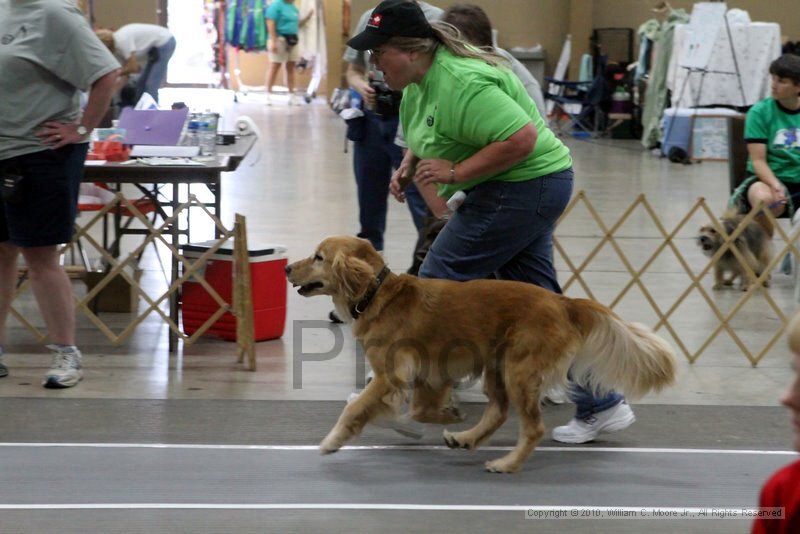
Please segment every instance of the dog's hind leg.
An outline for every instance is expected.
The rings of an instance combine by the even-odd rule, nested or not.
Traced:
[[[363,392],[354,400],[346,405],[336,424],[320,444],[319,449],[321,454],[330,454],[340,449],[346,441],[359,434],[362,430],[366,423],[380,416],[397,411],[403,400],[403,392],[392,385],[386,377],[381,375],[376,375],[367,385]]]
[[[492,435],[507,419],[509,402],[505,387],[497,371],[487,367],[484,371],[483,380],[485,393],[489,400],[481,419],[474,427],[462,432],[454,433],[444,430],[443,437],[449,448],[475,449]]]
[[[485,467],[487,471],[498,473],[512,473],[518,471],[524,462],[544,435],[544,425],[541,419],[539,396],[539,383],[530,380],[530,373],[518,365],[507,369],[505,374],[507,382],[506,386],[511,401],[518,411],[520,426],[518,441],[514,449],[501,458],[486,462]]]
[[[452,391],[452,386],[448,384],[437,388],[433,388],[425,383],[420,382],[415,384],[413,394],[413,398],[411,408],[411,415],[414,420],[424,423],[439,424],[449,424],[461,422],[463,418],[457,406],[447,404],[450,398]]]

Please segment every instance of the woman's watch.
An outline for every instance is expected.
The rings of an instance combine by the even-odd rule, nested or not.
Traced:
[[[89,134],[89,130],[83,125],[78,125],[76,130],[77,134],[84,138]]]

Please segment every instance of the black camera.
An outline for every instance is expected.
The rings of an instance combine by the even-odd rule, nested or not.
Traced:
[[[377,80],[370,79],[369,84],[375,91],[375,107],[374,112],[379,115],[386,117],[393,117],[399,114],[400,103],[402,96],[402,92],[391,90],[385,82]]]

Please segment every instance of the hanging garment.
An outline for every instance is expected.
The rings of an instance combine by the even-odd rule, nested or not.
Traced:
[[[659,32],[660,28],[660,23],[655,19],[650,19],[641,25],[638,30],[640,46],[636,69],[634,76],[634,83],[638,83],[650,70],[651,53],[655,39]]]
[[[654,40],[655,44],[653,66],[646,93],[642,119],[643,133],[641,141],[646,148],[653,148],[660,142],[661,130],[660,124],[662,115],[667,103],[667,75],[672,53],[675,27],[679,24],[688,24],[690,18],[687,12],[681,9],[671,11],[666,21],[663,22]]]
[[[302,0],[299,6],[301,21],[313,7],[314,12],[308,22],[299,29],[299,36],[302,56],[305,60],[307,67],[312,69],[312,76],[306,92],[307,100],[314,97],[322,78],[327,74],[327,52],[325,22],[324,0]]]
[[[231,0],[228,6],[226,30],[225,38],[227,43],[235,47],[249,51],[266,50],[267,34],[265,18],[266,0]]]

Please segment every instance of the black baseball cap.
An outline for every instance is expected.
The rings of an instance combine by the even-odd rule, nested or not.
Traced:
[[[347,45],[356,50],[366,50],[376,48],[393,37],[413,37],[426,38],[433,37],[434,33],[421,8],[416,2],[408,0],[384,0],[372,12],[366,26],[365,30],[348,41]]]

